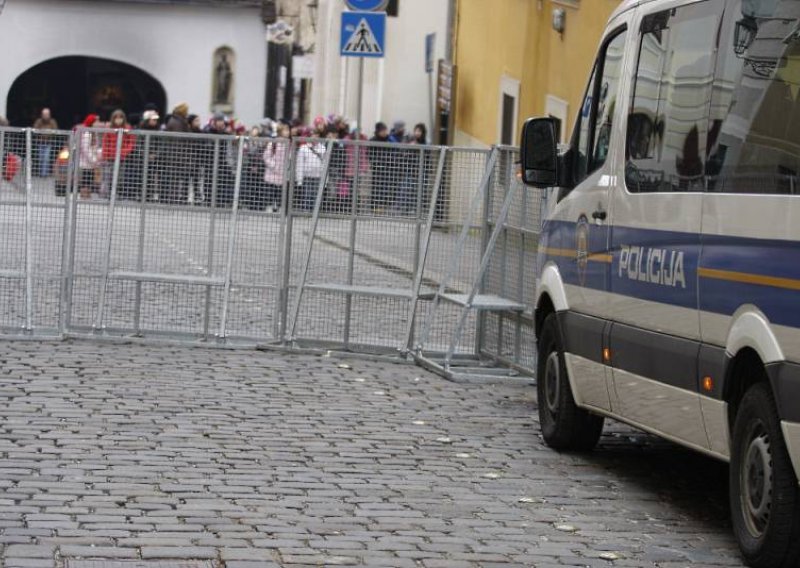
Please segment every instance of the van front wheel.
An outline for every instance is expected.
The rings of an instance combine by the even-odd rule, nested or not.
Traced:
[[[540,333],[537,372],[537,390],[540,425],[545,443],[552,448],[558,450],[589,451],[596,445],[602,433],[604,419],[577,407],[575,403],[564,361],[564,354],[558,322],[555,314],[550,314],[545,320]]]
[[[795,566],[800,558],[800,494],[797,480],[782,435],[774,399],[767,383],[762,382],[755,385],[746,392],[739,406],[734,425],[730,467],[730,504],[733,528],[742,553],[749,565],[758,568],[777,568]]]

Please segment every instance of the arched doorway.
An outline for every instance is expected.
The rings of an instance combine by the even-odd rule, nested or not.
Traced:
[[[146,72],[129,64],[107,59],[79,56],[67,56],[49,60],[32,67],[17,78],[10,89],[7,101],[8,120],[15,126],[31,126],[43,107],[49,107],[62,129],[69,129],[90,113],[98,113],[104,121],[117,108],[124,109],[131,119],[137,119],[146,104],[154,104],[163,115],[166,105],[166,94],[160,82]]]

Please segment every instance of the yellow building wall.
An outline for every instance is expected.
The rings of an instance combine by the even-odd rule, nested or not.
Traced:
[[[456,130],[488,146],[498,141],[498,128],[501,78],[505,75],[521,82],[519,125],[528,117],[544,115],[547,94],[568,102],[566,133],[570,132],[582,100],[588,78],[604,28],[611,14],[620,4],[622,0],[579,0],[572,2],[549,0],[459,0],[456,33],[456,63],[459,69],[459,82],[457,91]],[[566,25],[564,33],[560,34],[551,28],[554,7],[566,10]]]
[[[456,128],[487,145],[497,142],[501,77],[505,75],[521,81],[526,63],[529,20],[536,1],[530,0],[458,0],[455,59],[458,67],[458,80],[456,106]]]

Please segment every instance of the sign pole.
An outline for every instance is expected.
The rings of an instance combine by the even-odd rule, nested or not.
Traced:
[[[431,143],[433,143],[435,124],[435,113],[434,92],[433,77],[432,73],[428,73],[427,77],[428,77],[429,105],[429,116],[431,132]]]
[[[363,100],[365,73],[364,74],[365,64],[365,58],[359,58],[359,81],[358,86],[357,109],[357,119],[356,140],[360,140],[361,135],[363,131]]]
[[[426,36],[425,43],[425,68],[428,78],[429,106],[429,122],[431,131],[433,131],[435,127],[434,89],[433,83],[434,57],[436,34],[432,33]]]
[[[342,12],[340,55],[344,57],[356,57],[360,59],[358,67],[357,102],[356,119],[358,124],[355,133],[358,139],[363,132],[363,119],[365,68],[364,58],[383,58],[385,54],[386,22],[386,13],[375,11],[386,8],[388,0],[345,0],[349,8],[365,10],[360,12]]]

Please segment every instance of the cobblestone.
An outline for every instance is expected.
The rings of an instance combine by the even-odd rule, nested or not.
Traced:
[[[450,383],[410,366],[354,358],[345,370],[335,358],[215,349],[73,342],[53,343],[0,342],[0,522],[0,567],[64,568],[64,562],[87,558],[150,561],[207,560],[217,568],[340,565],[422,568],[468,566],[653,566],[742,566],[730,530],[726,499],[726,466],[619,425],[610,424],[596,452],[585,455],[560,454],[545,448],[539,436],[533,388],[520,385],[467,386]],[[609,563],[598,555],[613,551],[620,559]]]

